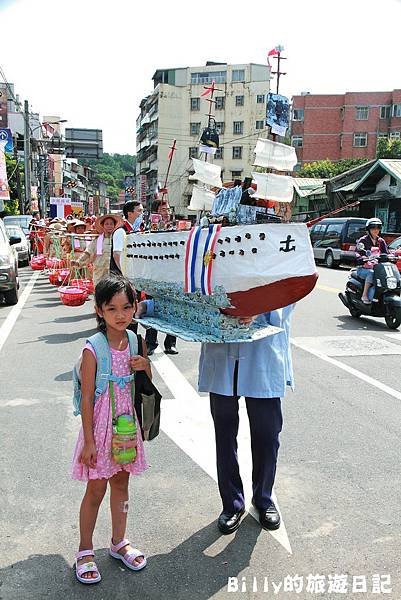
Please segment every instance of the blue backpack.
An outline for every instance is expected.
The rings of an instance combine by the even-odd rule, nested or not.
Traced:
[[[98,332],[86,340],[91,345],[95,351],[97,363],[94,402],[95,403],[101,394],[105,392],[110,381],[121,383],[131,382],[134,378],[135,374],[122,377],[112,376],[112,361],[110,349],[106,335],[102,332]],[[82,396],[81,383],[81,375],[82,353],[74,366],[73,371],[73,403],[74,409],[73,413],[76,417],[81,414],[81,400]],[[128,329],[127,331],[131,357],[138,354],[138,342],[136,334]]]

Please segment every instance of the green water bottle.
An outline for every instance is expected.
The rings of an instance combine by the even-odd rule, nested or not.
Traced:
[[[137,427],[135,419],[130,415],[120,415],[117,419],[113,431],[114,442],[113,445],[113,456],[115,461],[119,464],[127,464],[132,463],[135,459],[137,454],[136,450],[137,436]]]

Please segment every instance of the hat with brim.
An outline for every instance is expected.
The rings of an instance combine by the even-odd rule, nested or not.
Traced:
[[[65,229],[61,222],[57,222],[49,225],[49,229],[54,230],[61,231]]]
[[[74,229],[79,226],[83,226],[86,227],[86,223],[83,221],[79,220],[75,220],[73,227]]]
[[[110,218],[114,221],[115,225],[114,229],[115,229],[122,224],[122,218],[115,214],[107,214],[99,217],[96,220],[94,227],[99,233],[103,233],[103,224],[106,219]]]

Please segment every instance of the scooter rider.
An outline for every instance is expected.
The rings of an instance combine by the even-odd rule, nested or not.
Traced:
[[[369,256],[375,252],[371,249],[376,249],[377,254],[388,254],[388,250],[387,245],[384,239],[380,237],[382,223],[380,219],[376,218],[369,218],[366,224],[367,234],[358,240],[356,246],[357,263],[358,267],[357,272],[358,277],[365,279],[365,283],[363,293],[361,298],[363,303],[367,304],[371,303],[368,297],[369,288],[373,285],[373,265],[369,263]]]

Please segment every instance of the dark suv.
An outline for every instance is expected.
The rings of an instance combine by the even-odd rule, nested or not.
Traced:
[[[21,242],[21,238],[11,236],[9,240],[3,222],[0,218],[0,292],[4,297],[6,304],[12,305],[18,303],[18,290],[19,286],[18,277],[18,256],[12,246]]]
[[[355,251],[356,241],[361,237],[366,234],[366,218],[360,218],[345,217],[341,218],[326,218],[311,227],[310,236],[316,263],[320,261],[330,268],[334,268],[341,263],[355,264]]]

